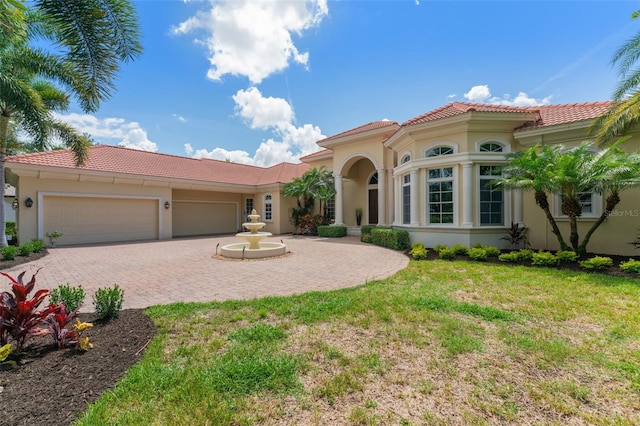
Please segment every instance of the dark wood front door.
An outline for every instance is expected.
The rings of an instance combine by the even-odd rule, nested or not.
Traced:
[[[368,224],[373,225],[378,225],[378,189],[369,189],[368,194],[369,194],[368,199]]]

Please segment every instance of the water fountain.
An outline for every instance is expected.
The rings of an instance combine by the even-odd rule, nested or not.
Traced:
[[[262,222],[258,222],[259,216],[254,208],[249,216],[250,222],[243,223],[243,227],[250,230],[247,232],[241,232],[235,235],[247,242],[230,244],[222,247],[221,252],[222,256],[230,258],[243,259],[258,259],[282,255],[286,253],[286,248],[283,243],[273,242],[263,242],[262,240],[272,235],[270,232],[265,232],[259,231],[267,225]]]

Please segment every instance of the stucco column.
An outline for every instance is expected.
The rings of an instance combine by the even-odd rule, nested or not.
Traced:
[[[387,179],[386,187],[387,189],[386,200],[387,212],[389,213],[389,217],[386,218],[387,223],[392,224],[395,220],[395,205],[394,201],[395,193],[395,189],[393,173],[393,169],[387,169],[386,177]]]
[[[378,198],[377,202],[378,204],[378,226],[384,226],[386,223],[386,211],[385,207],[386,191],[386,171],[383,167],[377,170],[378,176]]]
[[[513,222],[519,224],[523,224],[523,197],[522,190],[518,189],[512,190],[513,196]]]
[[[473,162],[466,162],[462,164],[462,180],[463,184],[462,191],[462,202],[463,214],[462,227],[473,227],[473,177],[472,170],[473,172]]]
[[[410,183],[410,226],[419,226],[419,176],[419,172],[416,168],[415,170],[411,170],[410,175],[411,182]]]
[[[394,180],[394,186],[395,190],[394,195],[394,209],[395,215],[393,225],[401,225],[401,200],[400,198],[402,193],[401,190],[400,177],[395,174],[393,178]]]
[[[340,226],[344,226],[343,219],[343,179],[341,175],[334,175],[334,182],[336,191],[335,200],[335,219],[334,224]]]

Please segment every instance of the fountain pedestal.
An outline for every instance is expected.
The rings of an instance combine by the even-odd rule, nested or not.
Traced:
[[[231,258],[254,259],[272,257],[282,255],[286,253],[286,248],[283,243],[267,242],[262,242],[262,240],[272,235],[270,232],[262,232],[259,230],[266,226],[264,222],[258,222],[259,216],[254,208],[249,216],[250,222],[243,223],[243,227],[250,230],[247,232],[242,232],[235,235],[245,240],[245,243],[230,244],[222,247],[221,252],[222,256]]]

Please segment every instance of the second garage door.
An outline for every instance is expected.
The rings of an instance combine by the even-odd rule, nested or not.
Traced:
[[[172,219],[173,236],[177,237],[182,236],[209,235],[218,234],[233,233],[237,231],[237,203],[206,202],[174,201],[172,206],[173,210]]]
[[[62,245],[73,244],[115,242],[158,239],[159,221],[158,200],[153,199],[110,198],[59,196],[43,196],[43,232],[60,231],[64,234],[57,242]]]

